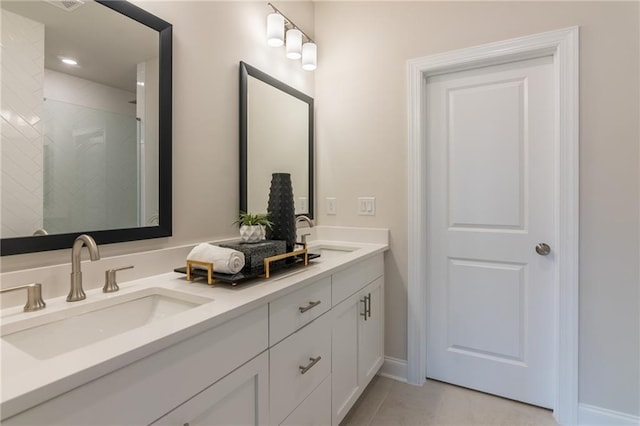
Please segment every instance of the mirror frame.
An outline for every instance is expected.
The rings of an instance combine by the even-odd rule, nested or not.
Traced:
[[[251,76],[284,92],[308,104],[308,175],[308,181],[309,185],[308,192],[308,213],[295,215],[298,216],[303,215],[313,219],[314,213],[314,99],[300,91],[241,61],[239,69],[240,93],[239,114],[240,118],[239,123],[239,133],[240,137],[239,152],[240,175],[239,210],[246,213],[248,204],[247,196],[248,170],[247,156],[248,139],[248,132],[247,128],[248,124],[247,114],[248,108],[248,77]]]
[[[95,2],[121,14],[157,31],[159,35],[159,142],[159,184],[158,188],[159,203],[158,207],[159,219],[157,226],[101,230],[88,230],[62,234],[6,238],[0,239],[0,255],[3,256],[70,248],[78,234],[88,233],[94,238],[97,244],[104,244],[124,242],[155,238],[168,237],[172,235],[172,25],[135,5],[123,0],[95,0]]]

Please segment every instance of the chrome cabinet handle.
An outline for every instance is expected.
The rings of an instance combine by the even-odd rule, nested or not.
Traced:
[[[321,302],[320,300],[316,301],[310,301],[308,305],[303,307],[299,307],[299,311],[300,313],[304,313],[316,306],[317,306],[322,303]]]
[[[305,374],[310,369],[317,363],[321,360],[321,356],[319,356],[315,358],[309,358],[310,362],[305,366],[299,366],[299,369],[301,374]]]
[[[368,293],[368,296],[366,297],[367,301],[367,308],[366,313],[367,313],[369,318],[371,318],[371,293]]]
[[[360,316],[363,316],[365,321],[367,321],[367,296],[366,296],[361,299],[360,300],[361,303],[363,303],[363,312],[360,313]]]
[[[537,244],[535,249],[537,253],[538,254],[542,256],[546,256],[551,253],[551,249],[549,245],[545,243],[540,243],[538,244]]]

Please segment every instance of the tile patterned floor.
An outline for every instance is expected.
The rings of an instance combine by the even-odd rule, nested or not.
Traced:
[[[342,422],[340,426],[420,426],[435,425],[478,426],[508,425],[557,426],[550,410],[545,409],[482,393],[436,381],[428,380],[422,388],[382,377],[376,376]]]

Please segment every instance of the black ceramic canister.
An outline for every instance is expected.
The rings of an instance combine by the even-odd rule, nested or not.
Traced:
[[[271,183],[268,204],[269,219],[273,224],[271,228],[267,228],[267,239],[272,240],[285,240],[287,252],[293,251],[295,247],[296,236],[295,213],[295,207],[290,173],[273,173]]]

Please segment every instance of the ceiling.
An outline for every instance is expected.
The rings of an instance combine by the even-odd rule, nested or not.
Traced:
[[[158,32],[91,0],[85,0],[82,5],[69,12],[46,1],[3,0],[0,2],[2,10],[7,10],[44,24],[45,28],[45,68],[69,74],[113,87],[133,92],[136,90],[136,65],[158,56]],[[78,65],[74,66],[65,65],[60,61],[60,57],[70,57],[78,60]]]

